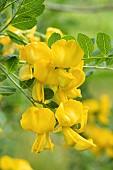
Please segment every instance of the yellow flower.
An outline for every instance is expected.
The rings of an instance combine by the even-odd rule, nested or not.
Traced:
[[[28,64],[26,64],[22,66],[19,71],[19,79],[22,81],[28,80],[33,78],[32,70],[32,66]]]
[[[57,104],[61,104],[59,103],[64,102],[68,100],[68,99],[72,99],[78,97],[82,97],[81,92],[81,90],[76,88],[76,87],[68,91],[63,91],[62,88],[59,87],[57,90],[56,92],[55,90],[54,99]]]
[[[0,135],[1,135],[3,131],[0,127]]]
[[[40,101],[44,102],[44,87],[42,83],[40,83],[37,79],[35,83],[33,86],[32,92],[32,96],[35,101],[39,101],[40,103]]]
[[[26,61],[30,64],[34,65],[37,60],[41,58],[51,59],[51,51],[47,45],[43,42],[37,42],[39,43],[33,42],[35,43],[31,43],[23,47],[20,52],[20,60],[22,60]]]
[[[47,42],[49,38],[53,33],[59,33],[62,37],[63,35],[63,34],[60,29],[55,28],[51,27],[49,27],[48,29],[47,27],[46,34],[46,38]]]
[[[52,58],[53,62],[56,67],[64,68],[68,68],[73,67],[78,65],[83,57],[84,53],[80,46],[78,44],[75,40],[69,40],[67,41],[63,39],[59,40],[53,44],[51,48],[52,52]]]
[[[70,127],[80,122],[83,111],[83,106],[81,102],[74,100],[71,99],[69,100],[68,101],[63,103],[63,102],[60,104],[56,111],[56,117],[59,123],[59,126],[65,126],[69,127],[68,126]]]
[[[0,169],[4,170],[8,170],[9,169],[14,170],[15,168],[15,166],[13,158],[12,158],[8,156],[4,156],[0,158]]]
[[[87,140],[81,136],[72,129],[68,127],[63,127],[62,130],[64,137],[65,140],[68,145],[73,147],[77,150],[82,151],[88,149],[92,147],[93,147],[97,146],[94,144],[92,139],[89,139]]]
[[[51,132],[55,129],[54,128],[56,121],[53,112],[47,108],[38,109],[37,107],[31,107],[27,109],[27,110],[23,115],[21,121],[20,120],[22,128],[26,130],[29,130],[38,134],[32,147],[32,151],[35,151],[37,153],[41,152],[44,149],[50,149],[52,152],[53,148],[53,144],[49,136],[49,132]]]
[[[2,156],[0,159],[0,169],[5,170],[10,170],[8,169],[13,170],[32,170],[32,169],[28,161],[21,159],[14,159],[8,156]]]
[[[15,160],[15,164],[16,170],[33,170],[30,165],[28,161],[21,159],[15,159],[14,162]]]
[[[58,85],[58,74],[56,69],[55,71],[55,68],[51,60],[49,60],[45,58],[40,58],[34,65],[34,74],[33,74],[35,78],[41,82],[43,84]]]
[[[59,126],[62,126],[62,130],[64,137],[64,138],[66,142],[69,146],[73,146],[75,149],[80,150],[84,150],[89,148],[90,147],[95,146],[95,145],[91,139],[89,140],[87,140],[82,137],[77,133],[79,133],[83,132],[86,125],[87,119],[87,113],[88,109],[87,107],[83,107],[82,103],[78,101],[70,99],[66,102],[62,102],[58,108],[57,107],[56,114],[55,114],[59,124]],[[77,129],[77,125],[80,124],[80,130]]]
[[[110,100],[108,95],[101,95],[100,100],[100,111],[98,115],[99,120],[102,124],[107,125],[109,123],[109,119],[108,119],[110,114],[111,104]]]
[[[67,71],[63,69],[58,69],[58,76],[59,84],[62,89],[62,90],[67,91],[68,91],[76,87],[77,88],[81,85],[82,85],[85,80],[85,75],[83,71],[79,69],[75,68],[70,69],[67,73]]]
[[[87,125],[86,129],[84,133],[87,136],[92,138],[97,145],[97,147],[92,150],[95,154],[99,154],[104,152],[104,153],[108,155],[106,156],[112,157],[113,155],[113,154],[110,153],[112,153],[113,141],[113,132],[110,130],[106,128],[101,128],[97,126],[91,125]]]
[[[93,99],[88,99],[84,101],[83,100],[83,104],[88,106],[89,108],[89,112],[90,114],[94,114],[94,113],[98,112],[99,108],[99,102],[97,100]]]

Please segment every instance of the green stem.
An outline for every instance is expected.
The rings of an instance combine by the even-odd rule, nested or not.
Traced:
[[[97,57],[85,58],[81,59],[84,60],[88,60],[97,59],[101,59],[106,58],[107,59],[108,58],[113,59],[113,57],[107,57],[103,56],[105,57]]]
[[[28,96],[26,94],[21,88],[9,75],[4,69],[4,67],[1,63],[0,65],[0,68],[3,73],[11,80],[13,84],[15,84],[16,87],[26,96],[33,105],[35,105],[32,99]]]
[[[16,0],[12,2],[3,8],[2,11],[6,9],[8,7],[14,3],[18,1],[19,0]]]
[[[17,11],[15,13],[11,20],[10,20],[8,24],[5,25],[5,27],[3,27],[0,31],[1,32],[7,28],[10,24],[12,21],[16,16],[18,12],[21,7],[22,4],[24,0],[20,3],[20,4]]]
[[[113,72],[113,68],[107,67],[94,66],[82,66],[85,68],[90,68],[99,69],[103,69],[106,70],[104,69],[108,70],[112,70]]]

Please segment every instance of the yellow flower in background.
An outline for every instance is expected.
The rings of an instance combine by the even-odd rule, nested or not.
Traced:
[[[3,131],[0,127],[0,135],[1,135]]]
[[[12,158],[8,156],[2,156],[4,157],[0,157],[0,165],[1,167],[0,168],[3,170],[8,170],[9,169],[14,170],[15,168],[15,164],[13,158]]]
[[[14,162],[15,160],[15,164],[16,170],[33,170],[30,165],[28,161],[21,159],[15,159]]]
[[[39,153],[44,149],[50,149],[52,152],[54,146],[49,136],[49,132],[52,132],[56,123],[55,117],[53,112],[47,108],[38,109],[37,107],[29,107],[26,112],[22,115],[22,118],[20,122],[23,129],[31,131],[36,133],[37,135],[34,143],[32,147],[32,151],[36,151],[34,152]]]
[[[51,47],[52,55],[53,64],[57,67],[64,68],[68,68],[73,67],[78,65],[83,57],[84,53],[80,46],[78,44],[75,40],[69,40],[67,41],[63,39],[59,40],[53,44],[52,45]]]
[[[110,112],[111,106],[111,102],[109,96],[105,94],[104,94],[100,96],[100,100],[90,99],[86,99],[88,100],[83,101],[83,104],[88,106],[89,108],[89,122],[93,122],[97,120],[94,119],[98,119],[98,121],[102,123],[104,125],[108,125],[109,121]]]
[[[48,41],[48,40],[53,33],[59,33],[61,36],[62,38],[63,34],[60,29],[55,28],[51,27],[49,27],[48,29],[47,27],[46,34],[46,41]]]
[[[102,154],[104,153],[108,155],[108,157],[113,157],[113,154],[111,154],[113,150],[113,132],[110,130],[106,128],[102,128],[96,125],[87,125],[85,132],[84,131],[85,136],[90,137],[92,138],[97,146],[95,149],[94,147],[92,151],[96,154]]]
[[[104,94],[100,96],[100,108],[98,118],[101,123],[105,125],[107,125],[109,122],[109,118],[111,106],[111,102],[109,96],[108,95],[104,95]]]
[[[7,155],[0,157],[0,169],[5,170],[32,170],[32,168],[29,163],[29,162],[23,159],[16,159],[12,158],[9,156],[5,156]]]
[[[81,102],[74,100],[71,99],[66,102],[60,104],[56,111],[56,113],[55,115],[58,121],[60,127],[61,125],[62,129],[62,130],[64,137],[65,140],[68,145],[73,147],[78,150],[84,150],[89,148],[95,145],[91,139],[87,140],[80,136],[77,132],[77,126],[79,123],[81,127],[80,132],[80,134],[83,130],[84,132],[84,128],[86,124],[87,118],[87,114],[88,108],[84,107],[83,106]]]
[[[92,114],[98,112],[100,105],[99,107],[99,102],[97,100],[93,99],[85,99],[87,100],[83,101],[83,104],[88,106],[89,108],[89,114]]]

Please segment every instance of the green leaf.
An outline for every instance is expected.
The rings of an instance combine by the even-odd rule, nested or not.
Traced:
[[[4,81],[7,77],[6,76],[5,74],[1,73],[0,74],[0,82]]]
[[[45,100],[49,100],[49,99],[53,98],[54,94],[54,92],[49,88],[44,88],[44,96]]]
[[[61,39],[61,35],[58,33],[53,33],[48,40],[48,45],[51,49],[52,44]]]
[[[17,28],[22,30],[26,30],[30,29],[37,24],[37,22],[36,17],[37,17],[41,14],[43,13],[45,7],[44,4],[41,4],[45,1],[43,0],[24,0],[20,8],[17,12],[16,18],[13,19],[11,23],[13,26]]]
[[[113,64],[113,55],[109,55],[109,56],[110,57],[106,58],[105,62],[106,61],[107,66],[109,66]]]
[[[3,45],[4,44],[0,43],[0,53],[3,49]]]
[[[0,95],[8,96],[14,94],[16,91],[16,89],[12,87],[6,86],[1,86],[0,89]]]
[[[28,17],[23,17],[19,16],[15,18],[14,18],[12,22],[11,21],[12,26],[13,26],[17,28],[22,30],[26,30],[30,29],[36,25],[37,23],[37,22],[36,18]]]
[[[24,81],[20,81],[19,83],[22,88],[25,89],[29,88],[33,83],[35,79],[33,79],[35,78]]]
[[[16,57],[17,59],[18,55],[16,54],[9,54],[7,55],[6,55],[2,57],[0,57],[0,61],[2,62],[6,62],[8,60],[13,57]]]
[[[5,6],[7,2],[7,0],[0,0],[0,13],[2,11]]]
[[[65,39],[66,41],[69,40],[75,40],[75,37],[74,37],[70,35],[66,35],[61,39]]]
[[[25,17],[23,16],[28,17],[33,17],[33,18],[37,17],[41,14],[42,14],[45,8],[45,7],[43,4],[38,6],[37,5],[35,6],[29,6],[31,7],[27,6],[23,7],[19,10],[18,15],[19,16],[20,16],[23,17],[21,16]]]
[[[1,42],[0,45],[0,54],[2,54],[4,46]]]
[[[24,40],[22,38],[13,32],[9,30],[6,31],[11,40],[16,43],[20,45],[26,45],[28,43],[24,42]]]
[[[103,53],[105,55],[106,55],[110,52],[111,48],[111,40],[110,36],[105,33],[101,33],[101,32],[97,34],[97,40],[96,41],[98,49],[102,52],[100,53]]]
[[[79,32],[77,39],[79,44],[84,51],[85,55],[86,58],[90,58],[92,55],[94,48],[94,44],[90,38],[84,34],[80,33]]]
[[[93,52],[92,57],[92,58],[95,57],[103,57],[103,54],[98,50],[97,50]]]
[[[36,0],[38,1],[34,0],[30,1],[32,0],[24,0],[23,4],[21,5],[23,6],[27,5],[26,6],[39,5],[43,3],[45,1],[43,0]]]
[[[17,57],[14,57],[10,58],[10,59],[6,61],[6,69],[9,74],[13,74],[14,73],[18,70],[19,60]]]
[[[52,101],[50,103],[46,104],[49,108],[54,109],[58,107],[59,106],[56,102]]]

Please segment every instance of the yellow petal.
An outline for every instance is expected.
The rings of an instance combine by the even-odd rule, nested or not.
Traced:
[[[28,161],[21,159],[14,159],[15,165],[16,170],[33,170],[30,165]]]
[[[71,99],[67,101],[68,102],[63,103],[62,102],[56,110],[56,117],[58,121],[60,126],[73,126],[75,124],[79,123],[81,119],[83,111],[83,106],[81,102],[74,100]]]
[[[80,124],[80,128],[79,129],[73,128],[76,132],[80,133],[84,131],[87,123],[88,113],[89,108],[86,106],[83,107],[83,112],[81,118]]]
[[[32,66],[28,64],[26,64],[22,66],[19,71],[19,79],[22,81],[28,80],[33,78],[32,71]]]
[[[41,59],[39,59],[34,65],[34,77],[42,83],[46,83],[46,82],[48,78],[48,74],[49,76],[50,72],[54,70],[54,67],[51,61],[43,58]]]
[[[37,42],[39,43],[33,42],[35,43],[31,43],[23,47],[20,52],[20,60],[22,60],[26,61],[30,64],[34,65],[37,60],[41,58],[51,59],[51,51],[47,45],[43,42]]]
[[[62,87],[64,89],[69,90],[75,87],[75,83],[74,85],[73,83],[75,80],[74,76],[70,73],[69,74],[66,70],[62,69],[58,69],[58,79],[60,87]]]
[[[92,147],[96,147],[96,145],[94,144],[92,139],[89,139],[87,140],[81,137],[80,136],[80,140],[76,143],[78,144],[75,144],[74,148],[79,151],[87,150],[88,149]]]
[[[44,149],[48,149],[52,151],[53,151],[54,145],[51,141],[49,134],[50,133],[46,133],[46,146],[45,144]]]
[[[62,130],[65,140],[67,144],[74,147],[75,149],[80,151],[81,150],[85,150],[91,148],[89,147],[93,147],[97,146],[93,143],[92,139],[87,140],[75,132],[75,131],[68,127],[63,127]]]
[[[75,85],[76,89],[77,88],[83,84],[85,80],[85,74],[81,69],[73,68],[72,69],[71,68],[69,72],[75,77],[76,80]]]
[[[28,108],[24,114],[23,113],[22,118],[20,122],[23,129],[32,131],[38,134],[45,133],[51,131],[55,130],[54,129],[54,128],[56,121],[54,115],[54,114],[50,109],[46,108],[38,109],[38,108],[34,106],[29,108]]]
[[[76,87],[68,91],[65,91],[66,95],[68,99],[72,99],[78,97],[82,97],[81,92],[81,90],[76,88]]]
[[[67,41],[63,39],[60,40],[53,44],[51,48],[52,52],[52,56],[53,62],[56,68],[57,67],[63,68],[67,68],[71,67],[76,66],[80,63],[82,58],[83,58],[84,53],[80,46],[78,44],[75,40],[69,40]]]
[[[0,168],[4,170],[6,170],[10,169],[14,170],[16,167],[14,163],[14,161],[11,157],[7,156],[2,156],[0,159]]]
[[[32,152],[40,153],[43,149],[45,142],[46,138],[45,135],[47,134],[43,133],[38,135],[37,136],[32,147]]]
[[[40,153],[43,149],[47,149],[53,151],[54,144],[52,143],[50,137],[49,138],[49,133],[41,133],[43,134],[38,134],[36,137],[36,138],[32,147],[32,152]]]
[[[41,84],[37,79],[35,83],[33,86],[32,92],[32,96],[35,101],[40,101],[44,102],[44,89],[43,84]]]
[[[51,70],[48,75],[47,80],[46,78],[45,84],[48,84],[54,86],[58,86],[58,73],[57,69],[53,69],[55,70]]]

